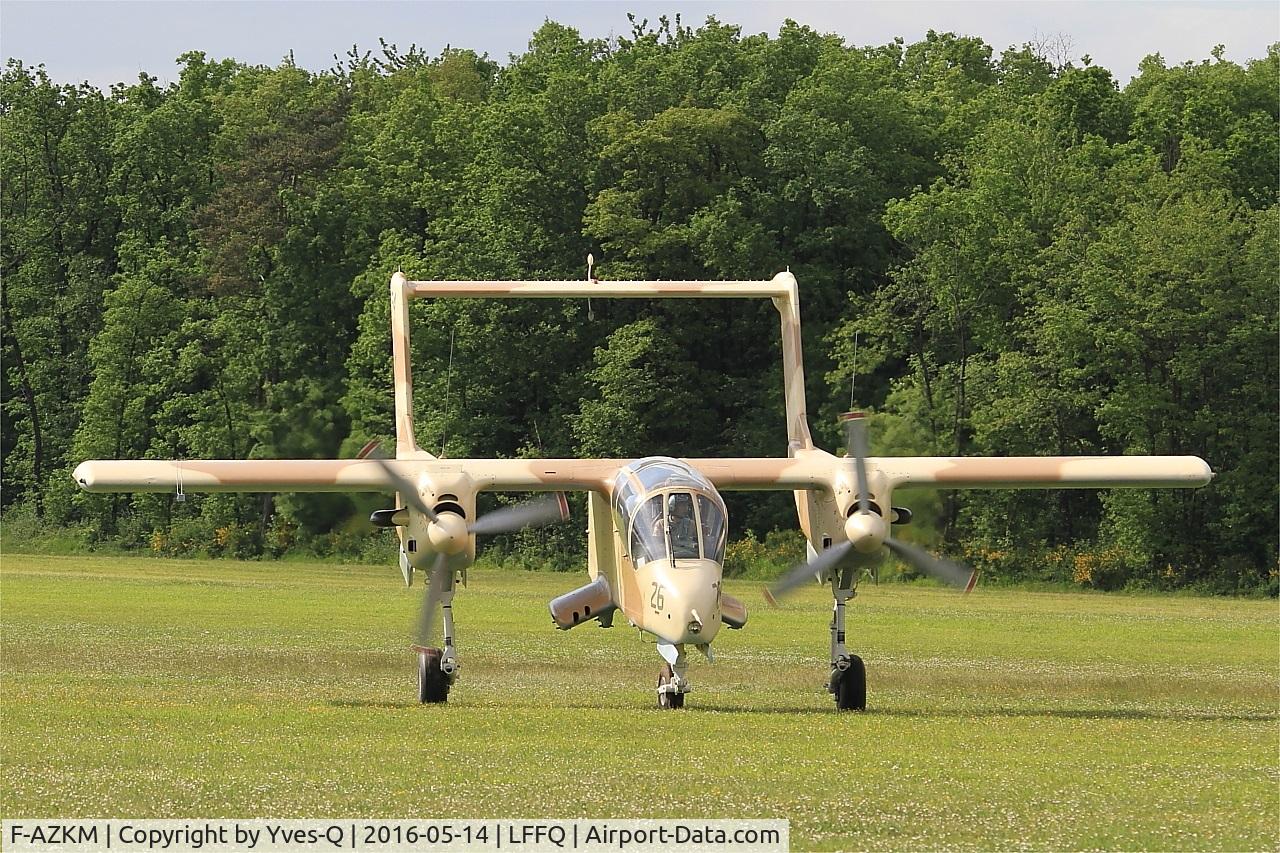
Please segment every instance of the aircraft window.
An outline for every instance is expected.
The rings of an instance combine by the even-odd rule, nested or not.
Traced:
[[[673,556],[677,559],[696,559],[700,557],[692,494],[683,492],[668,494],[667,509],[667,522]]]
[[[657,459],[645,463],[634,469],[634,473],[646,491],[654,491],[662,488],[681,487],[698,487],[705,484],[700,474],[688,471],[683,464],[673,459]]]
[[[721,508],[705,496],[699,495],[698,500],[699,515],[702,527],[702,545],[704,557],[719,562],[723,562],[726,543],[726,518]]]
[[[668,553],[665,532],[663,526],[663,496],[659,495],[651,498],[640,507],[632,521],[631,534],[629,540],[633,566],[638,567],[643,563],[653,560],[666,558]]]
[[[643,466],[636,471],[636,475],[645,489],[650,490],[658,488],[665,484],[673,473],[670,467],[661,463],[656,463]]]
[[[629,551],[633,567],[637,568],[643,563],[648,562],[649,558],[647,551],[639,533],[639,526],[633,528],[630,540]]]

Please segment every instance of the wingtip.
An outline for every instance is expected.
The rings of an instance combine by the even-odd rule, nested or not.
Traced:
[[[75,469],[72,474],[73,478],[80,488],[87,491],[93,491],[94,479],[93,470],[90,462],[86,461],[80,463]]]

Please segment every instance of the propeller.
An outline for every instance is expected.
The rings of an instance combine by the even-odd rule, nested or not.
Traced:
[[[852,550],[852,542],[846,541],[834,545],[819,553],[808,562],[799,564],[788,571],[782,578],[763,590],[764,597],[770,605],[777,606],[777,599],[798,587],[815,580],[819,581]]]
[[[454,554],[458,549],[445,548],[442,539],[454,537],[458,533],[485,535],[516,532],[524,528],[568,520],[570,512],[566,496],[559,492],[499,509],[481,516],[469,525],[459,528],[458,522],[450,521],[446,516],[462,520],[452,512],[438,513],[423,501],[415,485],[398,473],[385,459],[372,458],[382,469],[387,481],[412,507],[426,516],[434,527],[443,528],[439,535],[429,531],[433,544],[438,546],[436,550]]]
[[[389,484],[393,486],[403,500],[407,501],[413,508],[424,514],[433,523],[438,522],[440,517],[435,511],[422,500],[417,488],[414,484],[398,474],[386,460],[377,456],[369,457],[380,466]]]
[[[533,499],[512,506],[504,507],[479,517],[469,528],[469,533],[486,535],[515,532],[526,527],[537,526],[567,520],[569,516],[569,509],[567,500],[564,493],[558,493]]]
[[[976,584],[978,575],[977,571],[948,560],[934,556],[918,546],[889,537],[884,544],[900,559],[919,571],[954,587],[959,588],[965,593],[970,593]]]
[[[431,648],[437,619],[436,615],[440,607],[440,602],[447,587],[451,580],[448,567],[449,555],[439,552],[430,571],[426,591],[422,597],[422,603],[416,621],[413,635],[415,644],[422,648]]]
[[[381,441],[375,438],[367,442],[356,455],[356,459],[383,459],[387,458],[381,447]]]
[[[490,535],[515,532],[527,528],[567,520],[570,514],[566,495],[558,492],[499,509],[479,517],[469,524],[459,515],[453,511],[437,512],[423,500],[416,486],[397,472],[387,461],[370,452],[361,458],[369,458],[380,466],[387,481],[411,507],[424,515],[429,521],[427,537],[437,556],[430,570],[427,587],[417,621],[414,636],[419,646],[429,648],[442,598],[452,582],[450,558],[466,549],[470,535]],[[397,510],[373,512],[370,520],[376,524],[389,521]]]
[[[865,417],[860,413],[849,413],[841,417],[845,424],[847,456],[853,459],[858,508],[846,518],[844,527],[846,540],[828,548],[808,561],[792,568],[776,582],[764,590],[766,601],[775,606],[779,597],[814,579],[821,581],[852,552],[864,555],[874,554],[882,546],[887,547],[893,554],[916,570],[968,594],[977,581],[977,572],[950,561],[932,555],[917,546],[892,538],[890,526],[871,503],[869,484],[865,460],[868,453]]]
[[[870,511],[869,487],[865,459],[868,454],[868,443],[865,428],[865,421],[861,413],[847,413],[844,417],[846,441],[846,456],[853,458],[855,467],[855,485],[857,490],[858,510],[861,514]]]

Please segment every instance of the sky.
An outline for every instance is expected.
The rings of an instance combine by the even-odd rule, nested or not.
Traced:
[[[1264,56],[1268,45],[1280,41],[1280,4],[1273,0],[1161,0],[1154,2],[1079,0],[856,2],[810,0],[739,2],[672,2],[589,0],[546,2],[500,0],[392,2],[381,0],[277,0],[202,2],[198,0],[0,0],[0,54],[33,65],[43,63],[52,77],[61,82],[89,81],[104,88],[146,72],[167,83],[176,77],[175,58],[188,50],[201,50],[214,59],[230,57],[245,63],[275,65],[292,50],[297,65],[314,70],[329,68],[355,44],[376,50],[380,37],[403,48],[413,43],[435,55],[448,45],[476,50],[504,62],[510,54],[523,52],[533,31],[547,18],[575,27],[587,38],[630,33],[627,11],[655,22],[659,15],[681,15],[684,24],[699,24],[709,15],[741,26],[744,33],[775,33],[788,16],[819,31],[837,33],[852,45],[883,44],[900,35],[910,44],[931,29],[980,36],[997,51],[1029,42],[1048,42],[1064,47],[1073,61],[1086,54],[1126,84],[1145,55],[1159,52],[1169,64],[1205,60],[1215,45],[1226,45],[1226,58],[1238,62]]]

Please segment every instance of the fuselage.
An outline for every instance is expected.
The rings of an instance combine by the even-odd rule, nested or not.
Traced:
[[[617,605],[633,625],[670,644],[709,644],[721,628],[721,587],[728,518],[722,497],[704,475],[684,462],[670,457],[645,457],[620,469],[612,485],[611,499],[616,577],[610,579]]]

